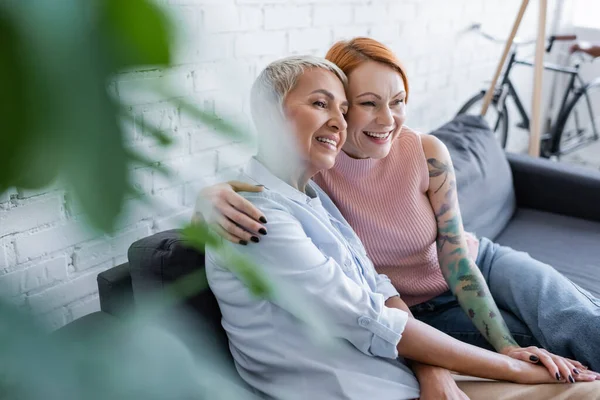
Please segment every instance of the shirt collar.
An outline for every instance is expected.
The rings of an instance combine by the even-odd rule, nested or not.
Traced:
[[[253,180],[258,184],[264,185],[267,189],[275,191],[293,200],[307,204],[318,199],[317,191],[312,186],[314,182],[310,181],[309,182],[306,189],[309,194],[314,194],[314,199],[294,188],[276,176],[256,158],[252,157],[246,165],[243,173]]]

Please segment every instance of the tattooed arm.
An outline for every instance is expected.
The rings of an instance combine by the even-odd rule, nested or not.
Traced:
[[[457,298],[462,308],[469,316],[472,322],[493,347],[500,352],[509,348],[518,346],[514,340],[493,299],[486,282],[479,269],[468,256],[468,248],[459,208],[456,187],[455,175],[449,153],[445,145],[432,135],[423,135],[422,140],[429,171],[429,187],[427,193],[436,217],[438,232],[436,243],[441,270],[451,290]]]
[[[454,171],[449,153],[445,145],[432,135],[422,136],[423,147],[429,169],[429,187],[427,192],[437,220],[437,249],[441,270],[451,290],[457,298],[460,305],[480,332],[497,351],[513,358],[534,363],[541,362],[555,379],[565,382],[575,382],[571,373],[585,367],[578,362],[558,356],[536,347],[520,348],[513,338],[494,301],[485,280],[476,264],[468,257],[467,244],[459,208]]]

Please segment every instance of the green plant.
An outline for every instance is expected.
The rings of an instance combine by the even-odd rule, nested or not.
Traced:
[[[0,136],[0,194],[10,188],[39,189],[58,181],[80,205],[89,225],[100,232],[110,233],[128,195],[135,192],[126,172],[131,164],[142,164],[165,174],[169,173],[152,160],[125,148],[121,119],[133,119],[128,109],[107,92],[107,84],[119,71],[135,68],[167,68],[171,62],[171,43],[173,32],[165,14],[150,0],[19,0],[0,2],[0,116],[3,126]],[[44,334],[31,317],[0,301],[0,399],[85,399],[128,398],[161,399],[174,398],[243,398],[247,395],[230,384],[230,374],[218,368],[219,356],[212,354],[199,364],[178,339],[153,325],[151,316],[183,297],[195,294],[206,285],[205,279],[190,278],[175,285],[167,298],[147,305],[136,316],[83,337]],[[243,132],[232,124],[178,99],[178,105],[182,111],[225,134],[239,139],[244,137]],[[218,247],[219,243],[204,226],[194,225],[183,230],[189,239],[201,251],[206,244]],[[241,263],[238,268],[258,295],[269,295],[269,284],[250,265]],[[171,138],[156,127],[145,126],[161,146],[171,146]],[[160,94],[168,93],[168,88],[151,88]]]

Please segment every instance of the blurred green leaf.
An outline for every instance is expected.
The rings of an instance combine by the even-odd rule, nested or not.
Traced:
[[[119,69],[144,65],[165,66],[170,64],[170,48],[169,44],[171,32],[169,22],[157,5],[148,0],[103,0],[101,12],[101,26],[106,29],[103,32],[110,41],[108,45],[116,62],[115,66]]]
[[[168,135],[146,121],[145,120],[141,128],[145,132],[150,132],[151,136],[155,138],[161,146],[169,146],[173,144],[173,139]],[[121,114],[125,121],[130,121],[132,124],[135,123],[135,118],[127,110],[123,110]]]
[[[206,245],[210,246],[215,248],[220,246],[221,240],[216,234],[212,232],[206,224],[202,223],[187,224],[182,230],[182,235],[185,241],[190,245],[194,247],[200,252],[204,253],[204,249]]]
[[[225,255],[228,261],[228,266],[249,288],[255,296],[268,298],[273,292],[272,284],[256,265],[246,260],[236,253],[228,250]],[[190,224],[183,228],[182,233],[185,240],[203,254],[206,246],[211,247],[222,253],[225,251],[221,244],[222,239],[212,232],[207,224],[201,223]]]
[[[0,3],[0,35],[2,47],[2,55],[0,59],[0,119],[4,127],[0,130],[0,193],[4,191],[11,186],[30,188],[40,187],[49,184],[56,176],[57,170],[49,165],[43,170],[43,174],[27,174],[28,168],[23,169],[23,160],[39,153],[37,149],[40,145],[37,140],[42,139],[32,127],[35,111],[31,106],[29,99],[31,92],[30,82],[27,75],[28,69],[22,54],[27,51],[26,42],[19,30],[19,26],[7,4],[3,8]]]

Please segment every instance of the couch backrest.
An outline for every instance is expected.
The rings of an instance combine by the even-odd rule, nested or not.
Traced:
[[[486,122],[480,116],[460,115],[454,119],[431,133],[445,143],[450,152],[456,174],[459,202],[464,226],[467,231],[473,232],[478,236],[488,237],[493,240],[504,229],[516,210],[516,203],[511,170],[503,150],[500,146]]]
[[[145,304],[146,299],[164,295],[166,287],[177,280],[185,277],[194,272],[205,272],[204,254],[188,245],[184,240],[179,230],[167,230],[137,241],[131,245],[128,252],[129,268],[133,290],[133,296],[135,304]],[[203,335],[214,338],[214,345],[229,354],[227,338],[221,324],[221,314],[215,297],[206,284],[201,291],[191,297],[175,310],[169,310],[167,315],[160,316],[167,323],[181,323],[181,321],[175,321],[175,317],[180,318],[184,313],[187,317],[199,314],[204,317],[201,322],[196,318],[191,317],[191,321],[185,321],[189,328],[213,331],[215,335]]]

